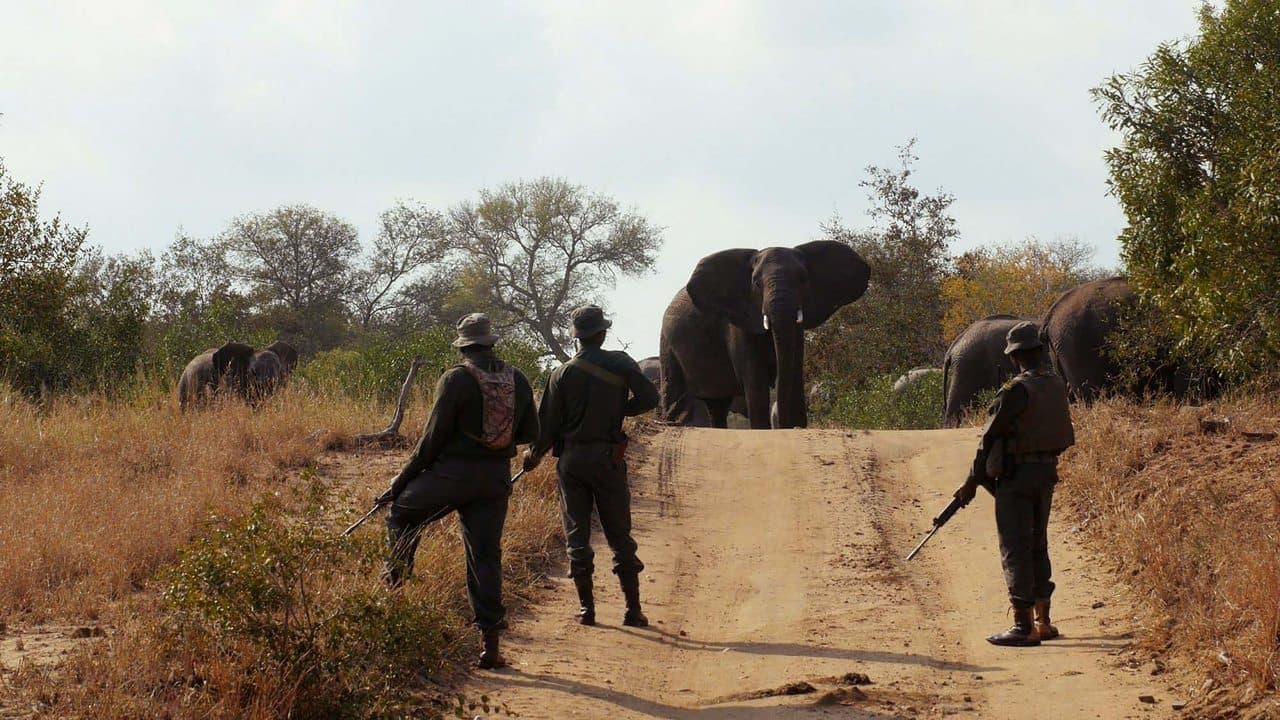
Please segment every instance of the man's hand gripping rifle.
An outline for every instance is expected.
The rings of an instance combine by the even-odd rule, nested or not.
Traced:
[[[971,474],[965,482],[954,494],[953,499],[940,514],[933,519],[932,529],[906,557],[907,562],[913,559],[940,528],[944,525],[961,509],[968,505],[976,495],[976,490],[980,482]]]

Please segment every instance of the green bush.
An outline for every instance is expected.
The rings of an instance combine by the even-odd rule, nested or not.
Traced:
[[[340,348],[319,353],[299,369],[300,375],[326,394],[335,393],[358,399],[373,398],[387,402],[396,398],[412,360],[417,356],[426,359],[419,376],[431,387],[444,371],[460,362],[458,350],[450,345],[455,336],[451,328],[435,327],[399,337],[375,337],[356,348]],[[499,355],[523,371],[535,384],[542,373],[539,364],[540,352],[532,347],[513,340],[505,340],[496,348]]]
[[[825,423],[856,429],[932,429],[940,426],[942,411],[942,380],[940,372],[928,374],[899,393],[894,393],[892,386],[901,373],[892,373],[874,377],[866,383],[856,384],[843,379],[827,377],[821,380],[825,397],[814,399],[812,411],[816,418]]]
[[[175,628],[181,641],[192,647],[216,648],[228,663],[270,680],[250,687],[262,697],[241,697],[242,706],[288,706],[290,718],[366,717],[393,713],[417,673],[433,675],[445,668],[451,647],[446,613],[415,592],[388,593],[377,579],[381,547],[374,532],[355,538],[339,538],[320,519],[318,498],[301,523],[270,504],[257,505],[246,517],[219,525],[190,545],[163,578],[165,601],[175,613]]]

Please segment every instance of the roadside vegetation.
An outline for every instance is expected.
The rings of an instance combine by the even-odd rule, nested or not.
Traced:
[[[1280,489],[1274,470],[1280,463],[1280,443],[1272,434],[1280,430],[1280,404],[1270,397],[1256,396],[1225,400],[1213,406],[1192,408],[1167,402],[1145,403],[1111,399],[1074,412],[1078,445],[1064,456],[1058,493],[1070,519],[1059,523],[1059,533],[1070,524],[1080,526],[1096,551],[1110,559],[1138,596],[1139,643],[1193,700],[1188,717],[1254,717],[1229,714],[1233,708],[1252,706],[1274,690],[1280,678],[1277,639],[1280,635],[1280,540]],[[1221,432],[1203,432],[1201,420],[1230,418]],[[1258,709],[1257,717],[1269,717],[1275,706]]]
[[[9,637],[20,643],[25,629],[43,625],[102,628],[104,638],[75,644],[76,653],[57,669],[35,664],[4,667],[0,688],[41,717],[126,718],[136,717],[312,718],[393,716],[414,708],[447,711],[448,681],[476,643],[467,627],[465,577],[453,519],[436,524],[424,540],[414,580],[400,593],[386,593],[378,577],[383,539],[379,518],[345,541],[336,537],[371,501],[402,462],[405,450],[344,450],[352,434],[383,426],[389,411],[384,404],[319,393],[302,379],[254,413],[238,402],[180,416],[163,387],[122,400],[95,396],[61,396],[41,405],[11,390],[2,397],[0,452],[7,491],[0,495],[0,610]],[[551,472],[527,474],[514,495],[505,536],[506,587],[515,607],[559,551],[559,526]],[[430,396],[420,392],[405,428],[421,428]]]

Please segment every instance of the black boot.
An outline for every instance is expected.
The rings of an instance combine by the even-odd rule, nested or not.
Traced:
[[[1014,608],[1014,623],[1012,627],[1004,632],[987,637],[987,641],[993,645],[1022,647],[1031,646],[1037,646],[1041,643],[1033,621],[1033,608]]]
[[[577,576],[573,578],[577,590],[580,606],[577,616],[579,624],[593,626],[596,622],[593,592],[593,578],[589,575],[585,576]]]
[[[493,669],[506,667],[507,663],[500,653],[499,648],[499,631],[496,627],[482,631],[484,649],[481,654],[477,666],[482,669]]]
[[[639,594],[639,580],[637,574],[619,575],[619,579],[626,603],[626,611],[623,621],[623,625],[631,627],[647,627],[649,623],[641,609]]]

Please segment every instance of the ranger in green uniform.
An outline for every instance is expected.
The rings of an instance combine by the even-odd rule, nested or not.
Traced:
[[[489,317],[477,312],[463,317],[457,325],[458,337],[452,344],[460,350],[465,362],[443,373],[435,390],[435,400],[424,433],[409,460],[376,502],[392,504],[387,521],[389,554],[383,575],[388,584],[398,588],[411,573],[420,535],[426,525],[455,511],[459,514],[466,554],[467,588],[476,627],[483,633],[484,649],[478,665],[485,669],[506,665],[499,652],[499,630],[505,626],[505,608],[502,601],[501,539],[511,493],[510,460],[516,453],[516,445],[531,443],[537,438],[538,426],[530,384],[520,371],[502,361],[492,350],[499,338],[491,332]]]
[[[658,392],[626,352],[604,350],[601,346],[611,325],[599,306],[589,305],[572,312],[573,334],[582,347],[575,357],[552,372],[547,381],[539,409],[541,431],[537,440],[524,456],[524,468],[532,470],[549,450],[558,458],[557,470],[570,567],[580,600],[579,622],[587,626],[596,623],[593,590],[594,553],[590,544],[592,507],[596,507],[607,542],[613,553],[613,571],[618,577],[626,602],[624,625],[636,627],[648,626],[640,605],[638,575],[644,566],[636,555],[637,545],[631,535],[630,496],[624,457],[627,439],[621,428],[624,417],[642,414],[657,406]]]
[[[993,492],[1004,575],[1014,613],[1014,624],[1009,630],[987,637],[993,645],[1032,646],[1059,636],[1050,619],[1050,599],[1055,587],[1051,577],[1047,530],[1057,470],[1057,455],[1075,443],[1065,383],[1057,374],[1043,368],[1045,358],[1035,322],[1023,322],[1009,329],[1005,351],[1022,371],[1005,384],[993,402],[971,473],[954,496],[971,501],[980,483]]]

